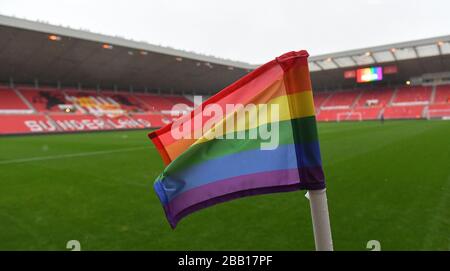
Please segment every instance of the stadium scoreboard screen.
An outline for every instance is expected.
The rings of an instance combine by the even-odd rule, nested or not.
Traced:
[[[383,80],[383,74],[394,74],[398,72],[398,70],[397,66],[394,65],[390,66],[382,67],[380,66],[360,68],[355,70],[350,70],[344,71],[344,78],[347,79],[352,79],[356,78],[356,82],[359,83],[364,83]]]
[[[375,81],[379,81],[383,79],[383,76],[382,67],[369,67],[367,68],[357,69],[356,72],[356,79],[358,83],[362,83]]]

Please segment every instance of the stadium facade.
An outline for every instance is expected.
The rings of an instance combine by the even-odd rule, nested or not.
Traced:
[[[177,115],[190,110],[195,104],[188,98],[194,94],[210,96],[257,67],[251,64],[223,59],[94,33],[4,16],[0,17],[0,134],[40,133],[97,130],[155,128],[169,122]],[[317,120],[324,121],[393,119],[450,118],[450,35],[428,39],[394,44],[310,57],[309,62],[315,97]],[[173,111],[174,104],[185,104],[177,109]]]

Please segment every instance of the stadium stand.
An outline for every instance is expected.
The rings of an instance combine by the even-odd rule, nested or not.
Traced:
[[[414,86],[412,87],[399,87],[395,98],[393,102],[393,105],[410,105],[429,104],[430,102],[432,90],[431,87]]]
[[[29,114],[24,114],[20,115],[14,114],[2,114],[0,117],[0,134],[18,134],[34,132],[42,132],[47,131],[49,132],[56,131],[56,128],[51,128],[53,127],[45,115]]]
[[[450,118],[450,85],[440,85],[436,87],[435,95],[433,100],[433,86],[412,86],[390,87],[370,89],[363,89],[330,93],[314,93],[317,121],[345,121],[368,120],[374,120],[378,119],[382,116],[386,119]]]
[[[34,132],[67,132],[97,130],[130,129],[154,128],[163,126],[173,120],[172,115],[178,115],[193,108],[193,102],[184,97],[173,95],[160,96],[153,94],[134,94],[126,92],[107,90],[102,91],[90,90],[43,88],[38,88],[27,86],[18,86],[17,89],[1,86],[0,91],[0,134],[16,134]],[[172,108],[177,104],[177,112],[172,112]]]
[[[18,88],[18,90],[22,95],[33,107],[37,112],[59,112],[62,110],[57,106],[61,104],[66,104],[66,101],[64,95],[61,91],[50,90],[46,89],[26,88]]]
[[[91,90],[86,91],[74,90],[64,90],[65,96],[68,103],[67,106],[72,106],[74,110],[99,116],[106,114],[110,116],[115,116],[124,114],[126,112],[144,112],[148,109],[143,104],[130,94],[126,93],[113,92],[111,91],[99,92]]]
[[[420,106],[415,105],[417,106],[393,106],[385,108],[384,113],[384,118],[387,119],[419,119],[423,117],[424,106]]]
[[[0,87],[0,110],[30,110],[30,109],[13,89],[5,87]]]
[[[322,109],[335,109],[350,108],[354,103],[357,98],[361,93],[361,91],[359,90],[353,90],[351,91],[341,91],[332,93],[330,97],[325,101],[323,103],[320,107]]]
[[[134,119],[128,116],[108,117],[107,116],[99,117],[94,116],[90,115],[52,115],[51,118],[54,121],[61,131],[73,131],[96,130],[103,130],[126,129],[137,129],[148,128],[152,127],[148,122],[139,118]]]
[[[369,107],[367,108],[356,108],[352,111],[351,112],[346,119],[347,120],[373,120],[378,119],[383,108],[379,107]]]
[[[15,89],[5,86],[0,86],[0,134],[11,134],[35,132],[69,132],[95,130],[130,129],[154,128],[163,126],[181,114],[190,111],[194,106],[193,102],[183,96],[169,95],[163,95],[106,90],[99,91],[95,90],[61,89],[51,88],[36,88],[28,86],[20,86]],[[436,87],[433,95],[433,87],[416,86],[412,87],[393,87],[347,90],[335,92],[314,92],[317,120],[326,122],[333,121],[377,120],[382,116],[387,119],[450,118],[450,85],[441,85]],[[182,105],[174,109],[177,103]]]
[[[150,111],[154,112],[158,112],[169,111],[172,109],[175,104],[179,104],[181,103],[185,104],[189,106],[193,106],[193,103],[189,100],[183,97],[177,96],[167,96],[148,94],[136,94],[136,97],[144,103],[145,103],[150,110]]]
[[[434,102],[436,104],[450,104],[450,85],[438,85],[440,86],[436,86],[436,92]]]
[[[392,88],[380,88],[376,89],[368,89],[363,91],[362,94],[358,100],[356,104],[356,107],[383,107],[389,104],[389,102],[391,99],[394,93],[394,89]]]
[[[0,71],[0,134],[65,131],[155,128],[162,126],[193,108],[192,95],[212,96],[216,91],[224,88],[256,69],[258,65],[224,59],[78,30],[0,15],[0,34],[9,38],[2,48],[2,64]],[[349,121],[387,119],[450,118],[450,36],[438,37],[308,57],[308,63],[313,90],[317,121]],[[41,56],[25,62],[22,56],[24,46]],[[172,95],[168,93],[185,93],[190,96]],[[149,89],[158,89],[158,93],[148,93]],[[126,86],[126,91],[117,89]]]
[[[322,104],[327,100],[330,95],[330,93],[328,93],[314,92],[314,101],[315,107],[318,111],[319,110]]]
[[[332,121],[345,120],[346,118],[345,114],[346,115],[352,112],[347,109],[331,109],[329,110],[320,110],[320,111],[316,118],[317,118],[318,121],[326,121],[324,122]]]
[[[142,120],[146,121],[147,122],[152,126],[150,127],[161,127],[171,122],[173,119],[170,115],[156,114],[149,113],[145,113],[143,114],[136,114],[132,115],[133,119]]]
[[[446,103],[448,104],[434,104],[429,106],[425,113],[426,118],[430,119],[431,118],[446,118],[446,119],[450,118],[450,103]]]
[[[435,102],[431,104],[432,87],[426,87],[418,86],[410,87],[363,89],[331,93],[316,93],[314,97],[319,97],[316,104],[320,109],[316,109],[317,121],[370,120],[378,119],[382,116],[386,119],[412,119],[442,117],[450,115],[450,103],[447,102],[449,98],[450,86],[446,85],[437,87]]]
[[[142,102],[137,98],[134,96],[127,93],[120,93],[108,91],[106,91],[101,93],[101,96],[107,98],[111,99],[115,102],[119,104],[122,109],[128,112],[140,112],[140,113],[148,111],[148,106]]]

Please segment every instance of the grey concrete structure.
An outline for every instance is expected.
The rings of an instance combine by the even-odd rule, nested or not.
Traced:
[[[0,82],[8,82],[12,77],[15,83],[29,83],[34,84],[35,79],[39,80],[40,84],[51,84],[56,86],[58,81],[63,86],[77,86],[79,82],[84,87],[94,88],[98,85],[102,88],[108,88],[129,89],[142,90],[146,88],[150,91],[168,93],[196,92],[201,93],[212,93],[221,89],[252,70],[254,66],[245,63],[227,60],[159,46],[108,36],[10,17],[0,16]]]
[[[6,83],[12,79],[15,83],[19,83],[61,86],[127,90],[163,93],[184,93],[213,94],[257,67],[257,65],[223,59],[129,40],[118,37],[114,37],[37,22],[0,15],[0,82]],[[371,66],[397,66],[398,72],[387,76],[381,84],[397,84],[424,74],[450,71],[450,35],[434,38],[360,49],[309,57],[312,82],[315,90],[327,90],[358,87],[357,80],[344,78],[344,71]]]
[[[425,74],[437,73],[450,71],[450,36],[445,36],[413,41],[405,42],[341,52],[310,57],[309,62],[311,74],[311,78],[315,89],[331,89],[353,88],[359,86],[354,78],[344,79],[344,72],[360,68],[376,66],[386,67],[387,66],[396,66],[398,71],[397,73],[384,76],[384,81],[370,84],[401,84],[414,77],[419,77]]]

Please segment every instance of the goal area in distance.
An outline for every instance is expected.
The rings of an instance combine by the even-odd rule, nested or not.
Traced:
[[[354,120],[361,121],[362,121],[362,113],[360,112],[341,112],[337,114],[337,122],[346,121]]]
[[[450,109],[431,109],[427,110],[426,109],[425,115],[426,119],[437,119],[450,120]]]

